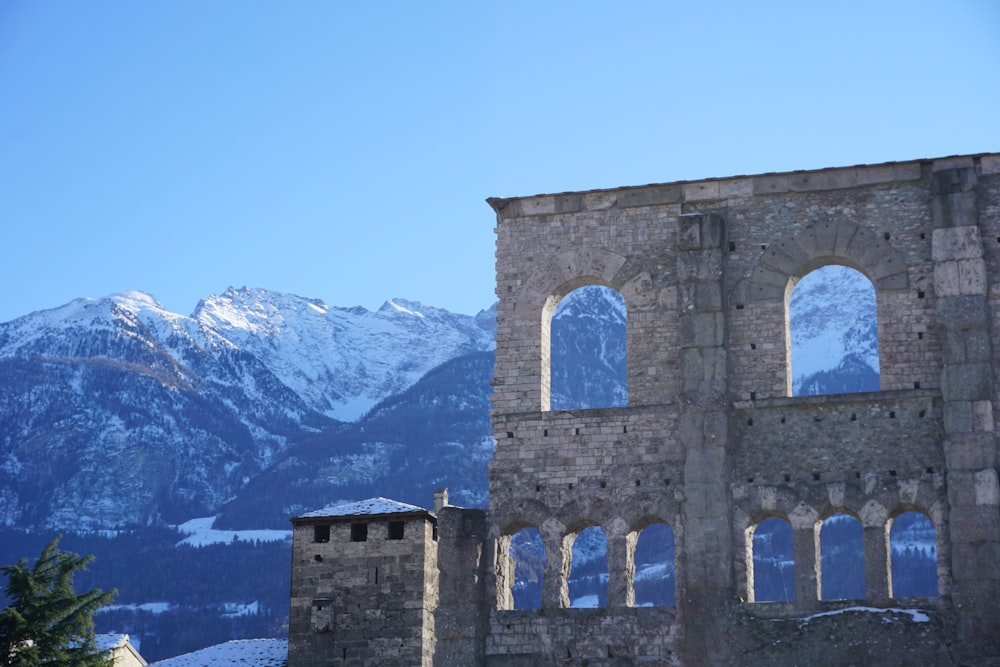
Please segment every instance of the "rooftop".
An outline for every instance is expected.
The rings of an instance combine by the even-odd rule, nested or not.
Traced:
[[[397,515],[401,514],[414,515],[425,515],[429,517],[430,513],[427,509],[381,497],[377,497],[359,501],[333,505],[306,513],[293,519],[293,521],[305,519],[332,518],[351,518],[384,515]]]

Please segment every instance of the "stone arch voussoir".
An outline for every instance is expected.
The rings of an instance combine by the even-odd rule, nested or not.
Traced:
[[[527,279],[522,287],[518,303],[528,303],[540,310],[550,303],[554,303],[573,290],[583,286],[595,284],[610,287],[621,293],[629,305],[628,295],[641,291],[641,278],[640,284],[626,288],[627,281],[621,280],[618,275],[620,270],[626,263],[626,257],[603,249],[583,248],[565,251],[541,262],[538,268]]]
[[[877,290],[900,290],[908,288],[908,281],[905,255],[891,244],[891,240],[869,228],[848,222],[821,222],[793,235],[778,239],[765,249],[751,275],[749,287],[749,299],[758,300],[784,299],[790,281],[800,278],[815,269],[828,264],[841,264],[857,270],[869,278]]]

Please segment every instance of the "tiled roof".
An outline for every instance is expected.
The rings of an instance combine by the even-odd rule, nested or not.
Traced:
[[[381,497],[354,502],[334,505],[302,514],[298,519],[329,518],[377,515],[429,513],[427,509]]]
[[[196,667],[217,666],[222,667],[238,665],[242,667],[283,667],[287,666],[288,646],[286,639],[252,639],[250,640],[235,640],[153,663],[149,667]]]

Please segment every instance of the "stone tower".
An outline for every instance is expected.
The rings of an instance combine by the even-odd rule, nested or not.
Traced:
[[[382,498],[372,499],[313,511],[293,519],[293,554],[289,632],[289,667],[328,667],[332,665],[403,667],[432,664],[434,645],[434,614],[437,604],[437,518],[426,509]]]

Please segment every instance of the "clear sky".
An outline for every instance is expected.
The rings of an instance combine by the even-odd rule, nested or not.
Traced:
[[[151,293],[169,310],[190,315],[199,299],[232,286],[261,287],[323,299],[332,305],[376,308],[386,299],[400,296],[471,315],[493,303],[493,213],[484,198],[1000,151],[1000,3],[992,0],[729,2],[410,2],[112,1],[2,0],[0,15],[0,322],[84,297],[135,289]]]

